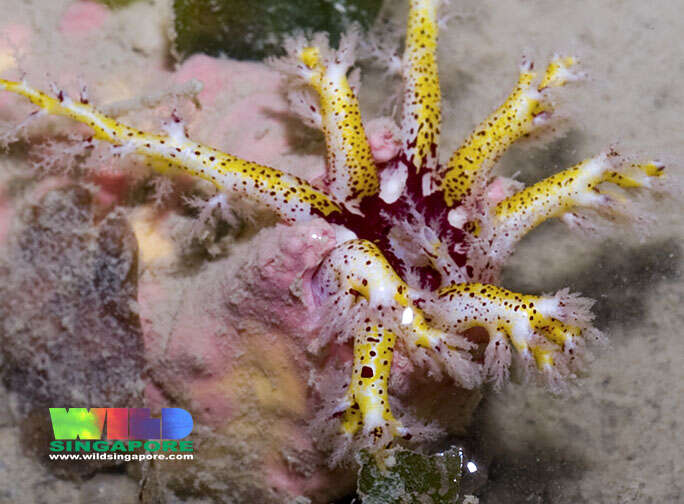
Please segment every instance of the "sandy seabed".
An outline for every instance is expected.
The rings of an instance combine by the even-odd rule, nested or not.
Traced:
[[[598,356],[577,394],[569,398],[553,398],[543,391],[511,385],[498,394],[488,394],[476,415],[469,442],[489,477],[479,491],[482,503],[684,503],[681,476],[684,472],[681,440],[684,384],[684,284],[681,279],[683,222],[681,201],[676,198],[654,206],[655,222],[649,238],[622,230],[609,237],[589,242],[555,222],[544,225],[522,242],[505,272],[504,285],[514,290],[538,293],[568,287],[596,300],[597,326],[609,334],[611,345]],[[565,134],[545,146],[515,147],[501,160],[500,171],[529,183],[610,147],[664,161],[674,181],[683,177],[684,90],[679,79],[684,77],[684,20],[678,0],[670,0],[649,4],[639,1],[450,0],[453,14],[440,39],[441,80],[445,99],[442,152],[447,153],[504,98],[515,81],[521,54],[529,55],[542,66],[555,51],[578,54],[590,79],[567,89],[565,95],[570,121]],[[0,19],[32,23],[46,53],[83,67],[93,89],[107,84],[96,80],[99,70],[144,66],[146,60],[158,61],[167,49],[164,36],[165,20],[170,19],[169,2],[143,3],[116,13],[99,39],[81,54],[60,52],[57,20],[71,2],[63,0],[38,1],[4,0],[0,3]],[[137,483],[123,475],[102,474],[82,484],[57,479],[24,452],[9,408],[0,408],[0,502],[10,502],[8,488],[24,502],[95,502],[100,495],[121,495],[119,502],[136,502]],[[387,97],[380,73],[366,71],[360,100],[367,118],[379,113]],[[402,2],[392,1],[393,18],[399,23],[406,17]],[[0,389],[0,404],[10,398]]]

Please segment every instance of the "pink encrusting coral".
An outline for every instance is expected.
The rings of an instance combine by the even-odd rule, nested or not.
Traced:
[[[283,76],[254,64],[234,64],[196,55],[172,78],[182,86],[194,77],[207,82],[195,97],[203,107],[199,112],[176,95],[171,98],[163,134],[148,133],[96,110],[85,95],[73,99],[58,88],[52,97],[21,82],[0,79],[0,88],[26,97],[41,110],[87,124],[92,136],[81,139],[77,158],[110,143],[109,159],[135,157],[162,175],[180,172],[205,182],[189,188],[186,202],[198,207],[197,192],[207,192],[208,203],[199,207],[199,221],[209,223],[202,236],[217,235],[217,214],[237,229],[233,214],[249,205],[272,211],[283,223],[260,231],[251,243],[228,245],[234,261],[222,263],[219,245],[207,252],[216,258],[186,277],[163,261],[182,266],[171,213],[163,216],[132,215],[144,269],[140,281],[141,318],[150,373],[149,400],[158,402],[167,397],[188,406],[215,435],[226,434],[260,446],[271,480],[282,489],[321,492],[329,474],[313,443],[295,456],[297,439],[313,440],[317,448],[331,453],[330,465],[349,461],[361,447],[377,452],[395,444],[432,439],[460,421],[452,410],[426,418],[419,407],[422,399],[456,390],[452,404],[467,418],[485,381],[499,389],[512,370],[557,392],[564,390],[586,367],[589,344],[604,339],[592,324],[591,301],[564,290],[544,296],[515,293],[499,286],[501,268],[521,238],[547,219],[558,218],[590,232],[597,221],[615,222],[644,216],[630,195],[661,188],[662,163],[629,161],[610,150],[530,186],[492,174],[499,157],[516,141],[554,128],[554,93],[581,77],[574,57],[554,56],[542,74],[524,59],[517,85],[503,104],[486,119],[444,163],[440,158],[441,96],[437,60],[438,0],[410,0],[407,36],[401,69],[404,87],[399,125],[388,119],[364,123],[357,98],[359,72],[352,70],[359,33],[355,28],[332,50],[325,35],[295,37],[286,44],[287,57],[270,62]],[[289,146],[282,116],[288,104],[276,91],[284,87],[292,111],[310,126],[321,130],[326,143],[325,176],[319,180],[320,159],[312,160],[310,170],[294,164],[287,172],[266,165],[286,156]],[[297,466],[316,467],[315,478],[299,480],[273,453],[272,446],[282,446]],[[270,445],[257,439],[265,427],[272,428]],[[255,110],[269,117],[257,126],[250,125]],[[226,445],[219,443],[206,449],[224,453]],[[245,87],[259,86],[263,93],[245,92]],[[232,109],[224,118],[221,108],[230,102]],[[203,137],[216,148],[191,140]],[[222,128],[233,129],[232,144]],[[426,379],[439,383],[424,388]]]

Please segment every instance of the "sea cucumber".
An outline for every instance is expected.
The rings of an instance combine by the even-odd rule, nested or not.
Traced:
[[[515,293],[498,286],[500,270],[518,240],[546,219],[560,218],[572,226],[590,229],[596,215],[611,220],[642,217],[626,195],[641,189],[659,189],[665,166],[657,161],[630,161],[610,150],[526,188],[514,181],[493,177],[492,170],[500,156],[517,140],[553,127],[554,113],[551,93],[580,77],[575,56],[554,56],[544,72],[538,76],[531,61],[523,60],[517,85],[503,104],[477,127],[444,165],[439,160],[441,97],[436,50],[439,26],[437,0],[411,0],[405,51],[400,64],[404,85],[397,151],[378,159],[365,133],[352,70],[359,31],[352,28],[335,51],[323,35],[294,37],[285,47],[289,56],[271,63],[289,75],[293,109],[324,132],[327,150],[325,179],[318,185],[280,170],[245,160],[188,139],[181,120],[173,115],[162,134],[143,132],[97,111],[85,93],[73,100],[58,88],[52,97],[21,82],[0,80],[0,88],[25,96],[43,112],[70,117],[89,126],[95,133],[83,143],[86,150],[97,141],[111,142],[114,156],[139,155],[160,174],[181,171],[209,182],[232,198],[244,198],[273,211],[284,222],[294,225],[322,219],[334,228],[337,245],[321,262],[305,286],[329,323],[313,346],[318,351],[335,342],[354,341],[354,358],[347,390],[339,396],[330,396],[320,415],[336,428],[334,461],[363,447],[376,451],[391,445],[397,437],[411,438],[412,430],[395,417],[388,392],[395,352],[437,380],[447,375],[456,385],[473,389],[490,380],[497,388],[508,378],[511,365],[558,393],[583,369],[588,342],[603,340],[602,333],[591,325],[590,301],[563,289],[554,295],[536,296]],[[486,329],[487,338],[474,338],[476,328]]]

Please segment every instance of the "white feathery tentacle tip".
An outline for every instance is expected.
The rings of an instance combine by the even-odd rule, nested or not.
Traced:
[[[188,139],[185,130],[185,125],[181,118],[177,114],[175,108],[172,113],[170,121],[164,121],[161,126],[161,127],[169,137],[171,139],[176,142],[180,143]]]
[[[561,308],[558,299],[555,297],[542,297],[535,305],[538,311],[544,316],[558,318],[561,314]]]

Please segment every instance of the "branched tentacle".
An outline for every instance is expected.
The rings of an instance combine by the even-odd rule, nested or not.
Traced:
[[[42,109],[51,114],[65,116],[87,125],[93,129],[95,139],[112,143],[120,154],[136,153],[147,158],[151,167],[158,171],[165,172],[175,168],[211,182],[221,191],[244,196],[273,210],[285,221],[292,222],[311,219],[316,216],[326,216],[342,210],[332,198],[321,192],[302,179],[275,169],[244,160],[190,140],[185,136],[182,124],[174,121],[168,128],[168,136],[144,132],[125,125],[99,112],[85,101],[75,102],[61,92],[54,98],[21,82],[14,82],[0,79],[0,89],[20,94]]]
[[[175,116],[161,134],[142,132],[102,113],[89,104],[84,89],[79,100],[73,100],[57,89],[52,97],[23,83],[0,79],[0,89],[24,96],[41,109],[30,117],[46,114],[65,116],[90,127],[94,134],[82,144],[91,149],[93,140],[107,142],[117,157],[132,154],[143,157],[149,167],[161,173],[181,171],[210,182],[220,191],[200,212],[199,221],[230,218],[226,197],[244,197],[276,212],[286,222],[293,223],[323,217],[334,233],[336,246],[320,261],[313,274],[296,274],[297,306],[286,307],[301,311],[315,304],[317,335],[308,340],[308,350],[321,359],[307,362],[322,427],[310,425],[318,443],[333,430],[337,446],[330,460],[335,465],[354,448],[385,449],[396,436],[429,434],[410,413],[394,416],[389,402],[410,395],[409,373],[449,379],[462,388],[473,389],[487,380],[500,389],[513,369],[536,378],[558,393],[587,366],[589,342],[602,342],[602,333],[592,326],[591,301],[565,289],[552,295],[525,295],[496,286],[503,263],[521,238],[549,218],[560,218],[572,225],[589,226],[594,213],[614,221],[627,216],[643,222],[647,213],[638,208],[640,188],[657,189],[665,167],[657,162],[627,164],[613,152],[591,158],[524,189],[523,183],[491,175],[496,162],[515,141],[538,134],[554,114],[553,89],[580,78],[574,57],[554,56],[542,76],[535,73],[531,62],[523,61],[517,85],[501,106],[485,119],[442,167],[438,152],[441,122],[441,96],[437,58],[439,0],[410,0],[405,50],[401,62],[403,89],[400,139],[393,119],[383,118],[369,143],[362,121],[357,93],[358,69],[351,72],[359,29],[353,28],[333,51],[325,34],[295,37],[285,42],[288,57],[272,60],[274,66],[286,72],[291,109],[309,125],[323,130],[327,149],[327,188],[320,190],[299,177],[227,154],[187,139],[183,125]],[[348,385],[340,383],[346,373],[335,364],[352,367]],[[353,361],[345,351],[336,351],[353,340]],[[290,252],[310,248],[308,244],[291,243]],[[319,380],[319,367],[334,364]],[[388,67],[399,69],[398,58],[391,57]],[[318,263],[321,250],[308,255]],[[50,153],[50,164],[60,159]],[[273,324],[284,317],[269,317]]]
[[[365,435],[378,439],[405,435],[406,431],[393,416],[390,408],[388,396],[389,378],[396,341],[395,334],[379,325],[374,325],[369,322],[367,326],[358,328],[354,341],[354,360],[351,380],[346,395],[342,424],[343,432],[348,435],[354,435],[361,427]]]
[[[382,331],[384,338],[390,338],[389,334],[396,334],[402,347],[415,362],[434,367],[430,370],[437,375],[445,372],[461,385],[471,388],[480,384],[479,372],[465,350],[470,349],[470,344],[463,338],[450,336],[439,330],[431,327],[425,314],[412,300],[408,285],[398,276],[375,245],[368,240],[350,240],[340,245],[327,256],[313,279],[316,289],[321,296],[329,296],[334,301],[331,310],[348,312],[359,303],[364,303],[360,315],[354,320],[344,319],[342,331],[351,331],[356,340],[354,369],[363,373],[364,363],[374,361],[379,352],[377,346],[365,343],[380,343],[383,347],[390,339],[363,341],[363,333]],[[350,395],[372,397],[377,393],[373,389],[373,381],[355,381],[352,377],[353,388],[348,393],[347,406],[351,407]],[[369,415],[377,420],[367,404],[357,401],[359,408],[358,415],[352,412],[348,414],[347,419],[363,420]],[[364,371],[370,379],[374,377],[374,369]],[[387,423],[383,432],[396,428]],[[373,430],[378,426],[373,422]]]
[[[556,217],[562,217],[571,212],[584,208],[592,209],[607,216],[619,214],[625,210],[620,196],[609,195],[609,188],[601,184],[612,184],[627,189],[651,187],[655,179],[664,174],[664,165],[654,162],[641,164],[621,165],[616,161],[615,155],[605,154],[595,158],[589,159],[539,182],[499,202],[494,208],[494,229],[497,234],[505,234],[511,246],[527,233],[545,220]]]
[[[578,74],[572,72],[571,68],[576,64],[575,58],[555,56],[550,63],[540,84],[535,88],[534,83],[536,76],[531,63],[523,61],[517,86],[501,106],[481,123],[451,157],[442,175],[442,186],[446,205],[452,207],[472,194],[479,194],[490,177],[491,170],[501,155],[517,140],[548,122],[553,109],[547,95],[548,88],[563,86],[566,82],[578,79]]]
[[[537,369],[554,391],[560,389],[562,380],[572,376],[579,371],[587,339],[601,340],[601,333],[589,324],[593,317],[590,313],[591,301],[562,291],[554,296],[536,296],[519,294],[494,285],[475,283],[463,283],[450,286],[439,291],[440,308],[453,323],[453,330],[461,332],[476,326],[485,327],[491,336],[485,354],[485,371],[496,386],[500,386],[508,376],[508,367],[511,362],[511,346],[525,370]]]
[[[439,0],[411,0],[408,23],[405,49],[402,66],[403,72],[404,93],[401,125],[404,156],[409,165],[409,169],[432,171],[436,169],[438,164],[438,150],[441,121],[441,92],[439,82],[437,59],[438,20],[437,15]]]
[[[313,45],[307,47],[304,40],[295,40],[290,47],[290,58],[295,60],[294,68],[284,60],[274,62],[276,66],[305,80],[316,92],[319,98],[319,104],[312,105],[325,136],[327,152],[327,182],[331,193],[351,210],[357,209],[359,203],[364,197],[377,194],[379,187],[377,171],[362,122],[358,99],[347,77],[347,73],[353,64],[354,50],[357,34],[353,31],[342,38],[339,50],[333,51],[328,48],[327,39],[319,37],[313,41]]]

